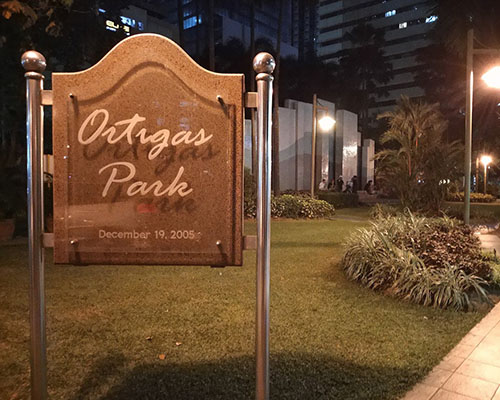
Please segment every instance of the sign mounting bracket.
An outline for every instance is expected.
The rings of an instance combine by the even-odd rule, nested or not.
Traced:
[[[258,99],[257,92],[246,92],[244,95],[245,107],[248,108],[257,108],[258,103]]]

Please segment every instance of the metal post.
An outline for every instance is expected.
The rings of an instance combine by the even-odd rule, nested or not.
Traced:
[[[312,137],[311,160],[311,198],[314,198],[315,186],[315,180],[316,180],[315,176],[316,162],[316,147],[317,125],[317,94],[313,94],[312,115]]]
[[[30,294],[30,324],[31,342],[30,346],[31,358],[31,399],[36,400],[43,400],[47,398],[46,374],[46,347],[45,324],[44,279],[44,256],[42,243],[43,227],[43,109],[41,103],[41,91],[43,87],[43,72],[46,66],[45,58],[40,53],[33,51],[27,51],[22,55],[21,62],[26,71],[25,75],[27,86],[27,178],[28,212],[29,254],[30,282],[31,287]]]
[[[488,164],[485,163],[484,166],[484,194],[487,194],[487,170]]]
[[[476,163],[475,180],[475,192],[478,193],[479,193],[479,157],[476,157]]]
[[[256,73],[258,99],[257,104],[257,147],[258,151],[257,174],[257,236],[256,319],[256,400],[268,400],[269,396],[269,303],[270,281],[270,219],[271,209],[270,205],[271,183],[271,143],[272,111],[272,90],[273,78],[272,73],[275,66],[275,61],[269,53],[262,52],[256,55],[253,61],[253,67]]]
[[[467,72],[466,103],[465,126],[465,158],[464,171],[465,175],[464,200],[464,223],[469,225],[470,219],[470,208],[471,164],[472,138],[472,122],[473,100],[473,52],[474,54],[473,45],[474,34],[472,28],[467,31]]]
[[[257,172],[257,139],[256,117],[256,113],[255,109],[252,108],[250,111],[251,115],[251,143],[252,141],[251,149],[252,147],[251,156],[251,171],[254,178],[256,180]]]

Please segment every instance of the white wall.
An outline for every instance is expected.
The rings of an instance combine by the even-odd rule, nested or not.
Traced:
[[[311,173],[312,123],[312,104],[293,100],[287,99],[284,107],[279,108],[280,131],[279,135],[280,153],[280,190],[309,190]],[[329,132],[324,132],[318,127],[317,131],[316,156],[316,179],[318,184],[323,178],[327,180],[334,178],[333,148],[336,141],[337,151],[338,169],[346,181],[357,175],[358,151],[358,145],[360,145],[360,136],[357,130],[357,114],[342,110],[335,112],[335,104],[319,99],[318,104],[327,109],[318,109],[318,119],[325,114],[336,117],[338,125]],[[250,120],[245,120],[245,147],[244,156],[245,167],[251,168],[251,124]],[[336,130],[336,137],[334,140],[334,130]]]
[[[362,160],[362,175],[361,180],[362,188],[370,180],[374,181],[374,165],[375,145],[375,141],[371,139],[366,139],[363,141]]]
[[[358,130],[358,118],[357,114],[344,110],[338,110],[336,114],[335,153],[335,179],[342,174],[344,182],[348,182],[354,175],[358,175],[357,171],[358,163],[358,146],[360,146],[360,136]]]

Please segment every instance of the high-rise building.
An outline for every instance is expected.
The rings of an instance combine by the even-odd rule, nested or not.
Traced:
[[[416,57],[418,49],[430,45],[429,32],[437,18],[432,12],[436,0],[322,0],[319,4],[318,42],[317,53],[320,58],[327,62],[338,61],[346,51],[352,47],[352,43],[346,38],[346,33],[350,32],[355,26],[361,23],[370,24],[375,28],[383,30],[385,34],[385,45],[383,49],[386,59],[392,64],[394,77],[391,81],[376,90],[380,92],[382,88],[388,93],[388,97],[379,97],[370,113],[377,113],[392,108],[403,93],[414,99],[423,96],[425,92],[415,83],[415,74],[420,68]]]
[[[216,45],[225,43],[232,38],[239,39],[247,49],[250,45],[251,27],[253,18],[255,30],[255,40],[263,38],[268,40],[272,46],[276,46],[279,12],[275,2],[257,2],[238,0],[221,0],[214,3],[214,33]],[[183,29],[183,36],[184,48],[193,58],[201,57],[207,52],[208,42],[208,25],[209,17],[208,2],[197,0],[184,0],[180,2],[176,0],[136,0],[135,5],[147,15],[154,16],[155,21],[162,21],[171,26],[178,26],[181,22]],[[293,0],[284,0],[282,27],[281,53],[283,57],[291,56],[297,57],[298,48],[293,43],[292,8]],[[143,30],[148,32],[148,26]],[[181,10],[177,10],[180,4]],[[176,34],[176,39],[180,36]]]
[[[301,59],[316,53],[317,49],[318,27],[318,6],[316,2],[303,0],[292,0],[291,5],[291,35],[292,45],[298,49],[298,57]]]

